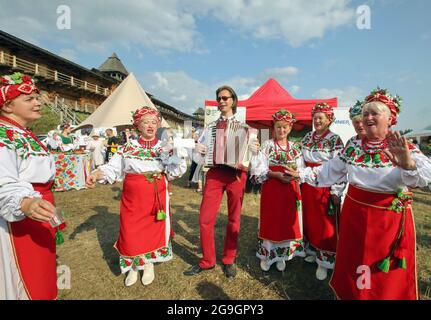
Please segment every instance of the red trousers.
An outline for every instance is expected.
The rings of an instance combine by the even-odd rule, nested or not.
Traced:
[[[243,171],[238,171],[228,168],[211,168],[206,175],[206,179],[200,211],[200,237],[203,256],[199,264],[202,269],[210,268],[216,264],[216,256],[214,234],[214,227],[224,191],[227,193],[228,209],[228,220],[223,255],[222,260],[223,264],[233,264],[235,260],[237,251],[237,245],[240,227],[240,216],[247,174]]]

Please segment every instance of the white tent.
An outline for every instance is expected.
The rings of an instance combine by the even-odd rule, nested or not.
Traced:
[[[127,77],[103,103],[84,121],[75,128],[74,131],[87,127],[101,128],[121,126],[128,126],[132,125],[132,113],[137,109],[146,106],[155,109],[157,109],[138,82],[132,72]],[[169,124],[162,118],[161,127],[169,127]]]

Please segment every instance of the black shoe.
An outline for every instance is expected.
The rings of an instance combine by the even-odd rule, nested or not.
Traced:
[[[224,272],[227,278],[232,278],[236,276],[237,272],[237,270],[235,264],[227,264],[225,265],[224,266]]]
[[[199,264],[191,266],[188,270],[186,270],[183,274],[187,276],[191,276],[196,275],[204,271],[214,269],[215,266],[213,266],[209,268],[204,269],[199,266]]]

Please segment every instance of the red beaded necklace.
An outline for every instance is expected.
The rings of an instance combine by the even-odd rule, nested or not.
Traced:
[[[0,120],[4,122],[8,123],[22,130],[30,136],[47,152],[48,152],[48,150],[42,142],[36,137],[32,131],[23,127],[17,122],[12,119],[2,116],[0,116]]]
[[[286,142],[286,146],[284,149],[274,138],[275,150],[276,154],[278,154],[278,150],[277,150],[278,148],[282,151],[286,153],[287,153],[291,150],[290,149],[289,141],[286,140],[287,144]]]
[[[158,140],[156,136],[153,140],[144,140],[142,136],[138,139],[138,141],[144,149],[150,149],[154,147],[157,144]]]
[[[369,141],[367,137],[363,137],[365,138],[362,138],[362,148],[366,154],[376,154],[380,153],[385,149],[388,147],[388,143],[387,138],[381,141]]]
[[[330,132],[329,128],[328,130],[325,131],[322,135],[318,136],[315,130],[313,133],[312,134],[312,141],[316,143],[321,142]]]

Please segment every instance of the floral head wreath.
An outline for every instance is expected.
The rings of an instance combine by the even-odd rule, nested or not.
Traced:
[[[314,116],[315,113],[324,113],[332,123],[335,119],[334,115],[333,108],[326,103],[324,102],[320,102],[315,105],[312,110],[312,115]]]
[[[293,114],[290,112],[284,109],[282,109],[278,111],[272,116],[274,122],[281,121],[285,121],[289,123],[290,124],[292,124],[297,121],[296,120]]]
[[[0,110],[3,105],[7,102],[12,100],[18,97],[19,95],[24,94],[29,95],[34,91],[39,92],[38,88],[35,86],[34,81],[30,76],[26,75],[17,72],[13,74],[0,77]]]
[[[158,124],[162,123],[161,122],[161,117],[158,111],[149,107],[146,107],[146,106],[139,109],[132,113],[133,121],[133,125],[137,128],[139,124],[144,116],[148,115],[152,116],[156,118]]]
[[[372,91],[365,99],[364,104],[377,101],[377,102],[381,102],[385,104],[389,109],[391,113],[392,117],[392,125],[395,125],[397,122],[397,117],[401,111],[401,107],[402,99],[397,95],[393,96],[389,93],[387,89],[382,89],[378,87]]]
[[[363,115],[362,114],[362,112],[363,102],[358,100],[357,101],[349,110],[349,116],[351,120],[357,116]]]

